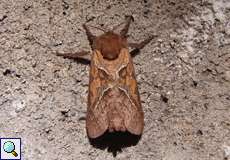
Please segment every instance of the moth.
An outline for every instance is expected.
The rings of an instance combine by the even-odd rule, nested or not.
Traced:
[[[111,30],[106,31],[101,28],[93,27],[103,31],[104,33],[98,36],[94,35],[86,24],[83,24],[83,27],[86,32],[87,37],[92,50],[92,52],[88,51],[84,51],[73,53],[57,53],[58,56],[62,56],[66,58],[79,59],[83,59],[90,62],[89,84],[88,103],[86,119],[86,130],[89,138],[96,138],[104,134],[108,130],[109,132],[122,131],[127,131],[135,135],[141,135],[144,127],[144,115],[140,100],[137,83],[135,76],[134,65],[133,66],[132,56],[152,40],[154,36],[152,36],[139,43],[129,43],[127,40],[130,23],[134,20],[132,16],[128,16],[126,21]],[[115,33],[116,28],[123,24],[124,26],[119,33]],[[129,47],[133,49],[129,53]]]

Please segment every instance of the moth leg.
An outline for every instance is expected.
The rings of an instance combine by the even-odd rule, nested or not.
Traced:
[[[141,49],[145,47],[152,39],[156,37],[157,36],[151,36],[141,42],[139,43],[128,43],[128,46],[132,48],[135,48],[130,52],[131,54],[132,55],[138,53]]]
[[[126,23],[124,27],[121,31],[120,34],[122,37],[126,37],[129,29],[129,27],[132,21],[134,21],[134,20],[133,16],[128,16],[128,18],[127,18],[125,23]]]
[[[96,38],[96,36],[92,34],[92,33],[89,29],[89,27],[85,24],[83,24],[83,28],[85,29],[87,37],[89,41],[89,43],[92,49],[95,49],[93,47],[93,43]]]
[[[90,52],[88,51],[80,51],[82,52],[68,53],[56,53],[57,56],[61,56],[65,58],[74,59],[81,59],[89,61],[91,60]]]

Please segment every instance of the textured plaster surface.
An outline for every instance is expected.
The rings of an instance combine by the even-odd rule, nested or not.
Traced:
[[[225,160],[230,159],[230,10],[230,0],[122,0],[118,1],[106,0],[0,0],[0,137],[21,137],[23,144],[22,152],[24,160],[109,160],[113,159],[126,160]],[[136,145],[122,147],[115,155],[111,149],[96,147],[90,144],[86,134],[84,117],[86,112],[87,102],[89,66],[80,62],[55,56],[54,51],[63,52],[72,52],[90,48],[82,26],[85,22],[92,25],[110,28],[124,21],[125,15],[133,15],[135,20],[131,27],[129,41],[138,42],[153,34],[159,36],[134,57],[134,61],[142,105],[145,113],[145,126],[143,135]],[[121,140],[114,143],[123,143]]]

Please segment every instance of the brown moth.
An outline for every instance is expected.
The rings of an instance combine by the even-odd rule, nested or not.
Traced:
[[[96,36],[92,34],[87,25],[83,24],[83,28],[85,29],[92,51],[93,50],[91,55],[89,51],[83,51],[75,53],[56,54],[68,58],[84,59],[90,61],[90,70],[88,102],[86,121],[86,128],[89,138],[96,138],[104,134],[107,130],[111,132],[116,131],[128,131],[133,134],[138,135],[142,135],[144,124],[144,114],[141,105],[134,68],[131,56],[142,48],[153,39],[153,35],[140,43],[127,43],[127,37],[128,29],[133,18],[130,15],[125,22],[124,28],[119,33],[115,33],[115,29],[108,31],[104,31],[104,35]],[[128,47],[135,48],[129,53]]]

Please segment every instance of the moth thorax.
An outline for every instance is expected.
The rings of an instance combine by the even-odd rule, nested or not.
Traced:
[[[96,49],[100,51],[104,59],[110,60],[114,60],[117,59],[120,53],[121,49],[125,47],[126,46],[124,40],[121,36],[117,34],[112,32],[113,31],[110,31],[106,33],[97,38],[96,43]]]
[[[120,49],[116,48],[104,47],[106,48],[102,48],[102,55],[104,59],[113,60],[117,59],[119,55],[120,51]]]

